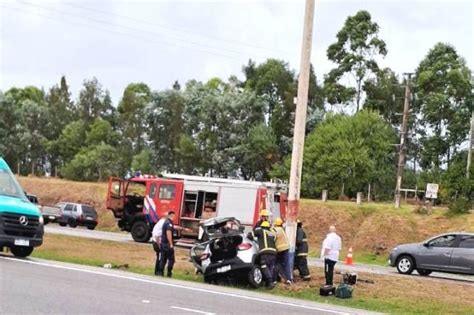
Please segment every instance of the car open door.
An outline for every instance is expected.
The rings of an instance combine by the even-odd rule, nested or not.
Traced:
[[[113,211],[115,218],[119,218],[123,217],[124,206],[125,200],[125,192],[126,186],[125,188],[126,181],[120,178],[110,177],[109,180],[107,199],[107,208]]]
[[[474,235],[459,235],[459,241],[457,245],[453,249],[451,259],[451,263],[450,267],[452,271],[457,272],[474,274]]]
[[[456,234],[450,234],[448,235],[444,235],[434,238],[422,245],[421,244],[416,263],[419,268],[431,270],[444,270],[448,271],[450,267],[451,257],[456,239]]]

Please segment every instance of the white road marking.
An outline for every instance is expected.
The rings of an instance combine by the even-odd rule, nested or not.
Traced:
[[[172,309],[177,309],[186,311],[191,312],[203,314],[208,315],[215,315],[217,314],[213,313],[197,310],[188,308],[186,308],[174,306],[169,307]]]
[[[267,299],[233,293],[223,292],[194,287],[188,287],[183,285],[158,281],[154,280],[155,281],[134,277],[109,273],[66,266],[52,264],[28,260],[24,260],[11,257],[4,257],[0,256],[1,259],[30,264],[54,268],[74,271],[105,276],[134,281],[152,284],[172,287],[201,292],[208,293],[242,299],[256,301],[264,303],[275,304],[293,307],[327,312],[336,314],[349,315],[349,313],[306,305]]]

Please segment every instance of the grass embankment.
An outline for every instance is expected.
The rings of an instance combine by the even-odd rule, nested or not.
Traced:
[[[416,278],[359,274],[359,278],[373,280],[374,284],[359,282],[356,287],[352,299],[343,300],[332,297],[320,297],[318,293],[320,284],[323,283],[323,271],[318,268],[312,268],[313,279],[309,282],[299,282],[291,287],[280,284],[272,291],[261,290],[273,294],[309,300],[317,302],[335,304],[358,308],[395,314],[471,314],[474,307],[474,286],[430,281],[420,281]],[[129,268],[121,267],[132,272],[153,276],[155,256],[151,246],[144,246],[133,244],[124,244],[106,241],[101,241],[54,235],[46,235],[44,245],[34,250],[33,257],[94,266],[102,266],[109,263],[115,266],[122,266],[127,264]],[[202,277],[194,275],[193,265],[188,261],[188,251],[178,249],[177,253],[174,277],[183,280],[202,282]],[[340,280],[337,274],[336,281]]]
[[[347,249],[352,245],[354,252],[354,262],[359,263],[368,263],[384,265],[391,248],[401,243],[418,242],[438,233],[463,230],[474,231],[474,214],[470,214],[453,217],[446,216],[446,208],[435,208],[432,215],[420,215],[415,213],[413,205],[404,205],[399,209],[395,209],[392,203],[365,203],[359,206],[354,202],[330,201],[325,203],[317,200],[302,200],[300,214],[306,230],[311,254],[319,257],[321,243],[327,232],[329,225],[335,224],[343,241],[342,260],[346,255]],[[41,203],[47,205],[51,205],[61,201],[79,202],[93,204],[98,211],[99,219],[98,229],[108,231],[118,231],[116,220],[111,212],[106,209],[106,204],[107,183],[92,183],[76,182],[52,178],[20,177],[20,181],[25,190],[38,195]]]

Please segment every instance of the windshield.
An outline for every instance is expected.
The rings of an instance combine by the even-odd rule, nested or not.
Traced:
[[[20,185],[19,185],[14,176],[9,169],[2,169],[4,168],[0,169],[0,195],[4,196],[8,196],[18,198],[25,200],[27,200],[26,196]]]

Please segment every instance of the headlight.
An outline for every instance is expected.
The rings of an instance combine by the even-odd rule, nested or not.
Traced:
[[[39,218],[39,222],[40,224],[44,224],[44,219],[42,215],[40,215]]]
[[[398,249],[398,247],[395,247],[395,249],[394,247],[392,251],[397,251]]]

